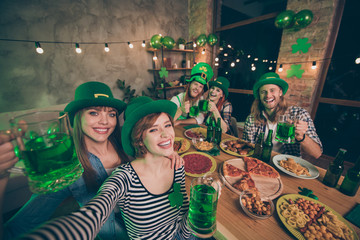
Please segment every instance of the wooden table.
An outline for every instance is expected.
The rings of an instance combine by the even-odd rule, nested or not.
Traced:
[[[239,203],[239,196],[226,187],[223,187],[220,198],[218,202],[217,213],[217,232],[213,237],[217,239],[224,239],[223,237],[230,240],[235,239],[294,239],[293,235],[287,230],[280,220],[275,211],[273,216],[265,220],[254,220],[250,218],[243,212]],[[343,216],[347,213],[358,203],[360,203],[360,196],[359,191],[355,197],[350,197],[343,194],[336,189],[325,186],[321,181],[325,174],[325,170],[319,167],[320,176],[316,179],[311,180],[295,178],[279,171],[284,187],[282,195],[287,194],[298,194],[298,187],[305,187],[311,189],[321,202],[325,204]],[[213,157],[217,160],[218,167],[223,161],[237,157],[228,154],[220,150],[220,155]],[[176,137],[185,137],[183,133],[185,129],[178,125],[175,129]],[[188,194],[192,177],[186,175],[186,183]],[[360,234],[360,229],[351,223],[350,224],[359,236]],[[233,137],[223,133],[223,139]],[[187,152],[197,150],[192,146]],[[273,203],[276,204],[276,198]]]

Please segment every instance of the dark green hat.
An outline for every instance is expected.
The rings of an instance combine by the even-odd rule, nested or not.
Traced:
[[[135,157],[135,150],[132,144],[131,136],[133,128],[138,121],[144,117],[150,114],[155,113],[159,113],[163,112],[168,113],[173,118],[177,110],[177,105],[169,100],[159,100],[155,101],[150,98],[146,96],[142,96],[134,99],[129,103],[125,111],[125,120],[122,129],[121,133],[122,145],[125,153],[131,156]]]
[[[192,68],[191,72],[191,76],[189,80],[185,80],[188,82],[197,81],[202,84],[205,85],[210,81],[214,74],[213,75],[213,71],[210,65],[206,63],[200,62]]]
[[[258,98],[258,89],[267,84],[273,84],[277,85],[282,88],[282,90],[284,96],[288,89],[288,83],[282,79],[280,79],[279,75],[273,72],[268,72],[270,73],[263,74],[259,79],[254,85],[253,89],[253,93],[255,98]]]
[[[119,114],[123,112],[127,105],[123,101],[114,98],[109,86],[101,82],[87,82],[78,86],[75,91],[75,99],[66,106],[64,110],[66,112],[68,112],[71,125],[73,127],[74,116],[78,111],[87,107],[96,106],[101,106],[112,107],[118,110]]]
[[[224,92],[225,98],[229,97],[228,96],[228,89],[230,84],[228,79],[224,77],[221,76],[216,79],[217,80],[211,81],[209,83],[209,87],[215,86],[219,88]]]

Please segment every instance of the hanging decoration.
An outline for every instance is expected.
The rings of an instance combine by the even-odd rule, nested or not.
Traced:
[[[292,27],[294,20],[295,12],[291,10],[286,10],[277,15],[277,16],[275,19],[275,23],[274,23],[277,28],[285,29],[288,28]]]
[[[287,70],[287,78],[291,78],[291,77],[295,76],[300,79],[301,77],[302,79],[302,74],[306,71],[300,68],[303,66],[300,64],[297,65],[293,64],[291,65],[291,69]]]
[[[156,48],[154,49],[158,49],[161,48],[162,44],[163,38],[160,34],[155,34],[157,35],[153,35],[150,40],[150,43],[151,47]]]
[[[205,34],[201,34],[201,36],[200,34],[196,41],[196,44],[201,47],[205,46],[206,42],[207,42],[207,38]]]
[[[211,47],[212,46],[214,45],[218,42],[218,38],[217,35],[216,35],[212,33],[208,35],[207,41]]]
[[[284,11],[277,15],[275,19],[274,25],[278,28],[283,29],[288,29],[292,28],[296,30],[307,27],[312,21],[313,19],[313,14],[311,10],[305,9],[304,9],[295,14],[295,12],[291,10],[288,10]]]
[[[313,14],[311,10],[305,9],[297,13],[294,17],[294,27],[297,28],[304,28],[306,27],[312,22],[313,18]]]
[[[298,38],[296,42],[298,43],[296,44],[294,44],[290,47],[292,47],[292,52],[293,54],[297,52],[302,53],[307,53],[312,44],[310,43],[308,43],[308,38]]]
[[[162,42],[163,46],[168,49],[173,49],[174,45],[175,47],[175,42],[173,38],[169,36],[165,36],[164,38],[163,36]]]

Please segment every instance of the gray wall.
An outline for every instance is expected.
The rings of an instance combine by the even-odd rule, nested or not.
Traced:
[[[36,53],[34,42],[12,42],[0,41],[0,113],[35,108],[39,108],[66,103],[72,100],[75,88],[82,83],[88,81],[100,81],[109,85],[112,89],[115,96],[121,99],[123,95],[116,85],[116,79],[125,80],[127,84],[131,84],[139,95],[148,87],[153,80],[153,75],[146,70],[152,67],[152,54],[141,47],[141,42],[134,43],[134,49],[129,49],[127,42],[137,40],[148,40],[155,34],[168,35],[176,39],[181,36],[188,39],[188,0],[182,0],[39,0],[0,0],[0,39],[21,39],[39,41],[98,42],[124,42],[126,43],[110,45],[110,53],[104,53],[104,44],[94,45],[80,45],[83,51],[80,55],[75,53],[73,44],[60,44],[40,43],[45,52],[41,55]]]

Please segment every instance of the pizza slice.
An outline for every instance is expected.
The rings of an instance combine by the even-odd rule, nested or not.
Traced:
[[[243,170],[232,165],[226,162],[225,162],[223,166],[223,171],[224,177],[230,176],[231,177],[241,177],[246,174],[248,173],[244,171]]]
[[[263,162],[255,158],[249,157],[245,157],[243,158],[246,165],[246,168],[248,172],[250,172],[257,167],[258,164],[263,163]]]
[[[255,187],[255,183],[251,177],[249,173],[245,172],[245,173],[242,178],[235,183],[233,185],[234,188],[240,191],[249,191],[247,190],[257,191],[257,188]]]
[[[279,174],[274,168],[258,159],[250,157],[245,157],[244,160],[246,165],[247,171],[251,174],[267,177],[274,178],[278,178],[279,176]]]

